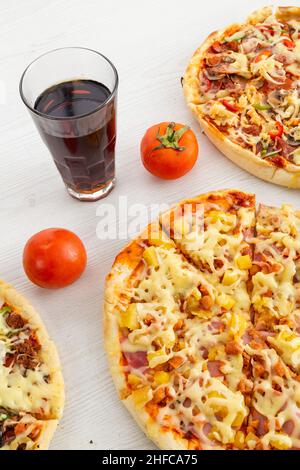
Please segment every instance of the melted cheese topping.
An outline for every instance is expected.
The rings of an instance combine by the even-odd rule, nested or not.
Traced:
[[[150,272],[146,278],[142,279],[138,286],[133,293],[134,298],[139,301],[148,302],[154,301],[159,303],[164,306],[173,309],[178,303],[179,296],[187,296],[192,289],[203,281],[201,274],[184,260],[182,256],[178,254],[173,250],[169,250],[159,247],[153,247],[156,253],[159,263],[159,267],[149,266]]]
[[[45,367],[41,367],[37,370],[28,370],[26,376],[22,376],[18,369],[13,370],[7,367],[1,367],[0,372],[0,406],[6,408],[14,410],[20,410],[30,412],[41,412],[48,416],[51,412],[51,400],[55,393],[55,388],[54,384],[48,384],[44,381],[47,374],[47,370]]]
[[[293,332],[289,326],[285,325],[281,325],[276,327],[277,332],[275,336],[269,338],[269,343],[278,351],[285,363],[291,366],[295,370],[300,371],[300,337]]]
[[[284,206],[280,209],[265,206],[261,206],[257,216],[257,234],[254,258],[262,270],[252,277],[253,287],[252,301],[255,313],[255,320],[260,329],[267,329],[270,333],[266,340],[274,349],[265,349],[255,353],[255,361],[260,355],[264,370],[264,377],[256,379],[253,398],[253,406],[267,421],[267,431],[261,440],[264,448],[272,447],[279,449],[286,449],[300,446],[300,426],[299,403],[300,384],[294,377],[292,371],[286,367],[284,363],[292,368],[296,372],[300,373],[300,336],[298,332],[299,318],[299,313],[297,309],[297,285],[294,281],[297,273],[297,264],[300,253],[300,220],[298,214],[289,206]],[[248,350],[253,354],[254,350]]]
[[[250,310],[250,300],[246,286],[249,275],[246,260],[243,256],[243,249],[247,249],[249,245],[244,239],[244,233],[252,229],[254,222],[254,212],[246,208],[241,208],[235,213],[226,213],[220,210],[207,211],[204,218],[204,224],[201,231],[196,221],[201,219],[202,211],[200,207],[199,213],[194,213],[190,225],[179,219],[176,222],[174,238],[183,253],[196,265],[210,285],[214,286],[213,293],[214,304],[211,309],[212,314],[218,314],[222,309],[227,308],[237,312]]]
[[[166,424],[176,426],[180,425],[178,417],[180,416],[186,427],[191,427],[194,433],[200,437],[203,444],[210,448],[213,441],[223,444],[229,444],[234,442],[235,433],[235,423],[241,423],[248,413],[248,410],[244,403],[244,396],[239,392],[233,392],[219,380],[215,378],[211,378],[207,371],[200,374],[203,381],[200,386],[199,380],[182,385],[182,391],[176,394],[176,405],[175,409],[165,408],[161,408],[159,413],[158,420],[162,426]],[[205,425],[210,430],[206,435]],[[195,417],[195,410],[198,411]]]

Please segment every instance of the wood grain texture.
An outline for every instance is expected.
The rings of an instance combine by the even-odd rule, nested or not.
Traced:
[[[118,118],[117,186],[105,201],[116,205],[120,195],[127,195],[129,203],[169,203],[215,189],[234,187],[257,193],[257,200],[270,204],[292,203],[300,208],[299,191],[281,188],[255,178],[234,165],[218,152],[201,132],[184,104],[180,83],[187,61],[195,49],[210,32],[232,22],[242,20],[250,11],[266,4],[265,0],[252,0],[251,4],[237,0],[224,0],[220,2],[208,2],[204,0],[174,0],[170,3],[157,0],[85,0],[47,0],[0,0],[0,90],[6,90],[0,105],[0,133],[1,155],[0,186],[0,275],[26,295],[38,310],[58,348],[63,366],[66,385],[66,405],[64,417],[52,443],[52,449],[152,449],[152,445],[143,435],[118,399],[108,372],[102,337],[102,306],[104,277],[125,241],[99,241],[96,235],[97,217],[96,210],[102,203],[80,203],[68,197],[47,150],[43,144],[18,94],[18,84],[21,73],[30,61],[45,51],[60,47],[75,45],[96,49],[110,57],[117,67],[120,75]],[[85,242],[89,257],[88,269],[82,278],[73,286],[57,291],[48,291],[32,286],[24,275],[22,268],[22,249],[27,238],[37,231],[52,226],[61,226],[75,231]],[[200,146],[199,160],[192,172],[180,180],[171,182],[160,181],[147,174],[139,162],[139,142],[146,128],[154,123],[168,119],[190,124],[196,131]],[[287,5],[293,2],[283,0],[275,4]]]

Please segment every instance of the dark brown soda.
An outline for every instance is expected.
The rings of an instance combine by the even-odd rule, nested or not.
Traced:
[[[64,82],[53,86],[44,91],[37,99],[35,103],[35,110],[54,119],[57,132],[53,132],[53,127],[49,121],[49,128],[39,128],[41,135],[51,152],[57,167],[66,185],[77,192],[90,193],[100,190],[106,186],[114,179],[115,169],[115,146],[116,138],[115,107],[113,99],[106,109],[96,111],[110,98],[111,92],[106,86],[99,82],[84,79]]]

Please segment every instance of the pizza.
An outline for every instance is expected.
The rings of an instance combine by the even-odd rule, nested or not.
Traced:
[[[25,299],[10,286],[0,280],[0,450],[32,450],[47,449],[62,414],[64,399],[64,387],[59,359],[54,343],[50,340],[45,328],[36,312]]]
[[[285,204],[280,208],[261,205],[256,209],[255,195],[235,190],[222,190],[213,192],[182,201],[164,213],[118,254],[106,281],[104,315],[105,341],[111,373],[121,400],[147,435],[162,449],[236,449],[245,450],[300,449],[300,212]]]
[[[183,89],[189,108],[193,111],[206,134],[219,150],[240,167],[265,180],[284,186],[295,188],[300,188],[300,100],[299,96],[300,70],[300,7],[279,7],[274,13],[271,7],[266,7],[251,14],[245,23],[232,25],[210,35],[196,51],[190,61],[183,79]]]

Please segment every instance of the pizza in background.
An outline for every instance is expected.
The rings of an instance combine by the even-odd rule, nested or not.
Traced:
[[[55,345],[50,339],[38,315],[28,302],[11,287],[3,282],[0,282],[0,450],[30,450],[47,449],[62,414],[64,399],[64,387],[60,364]]]
[[[299,294],[300,268],[300,213],[285,205],[279,209],[260,205],[256,214],[254,195],[235,190],[213,192],[181,202],[153,223],[118,255],[107,279],[105,295],[105,340],[111,372],[121,399],[147,435],[162,449],[300,449],[300,298]]]
[[[190,61],[183,80],[183,87],[188,105],[198,119],[204,131],[217,148],[234,162],[251,173],[265,180],[284,186],[295,188],[300,188],[300,101],[299,94],[300,72],[300,7],[279,7],[274,13],[271,7],[265,7],[251,15],[245,23],[232,25],[220,31],[212,33],[195,53]]]

